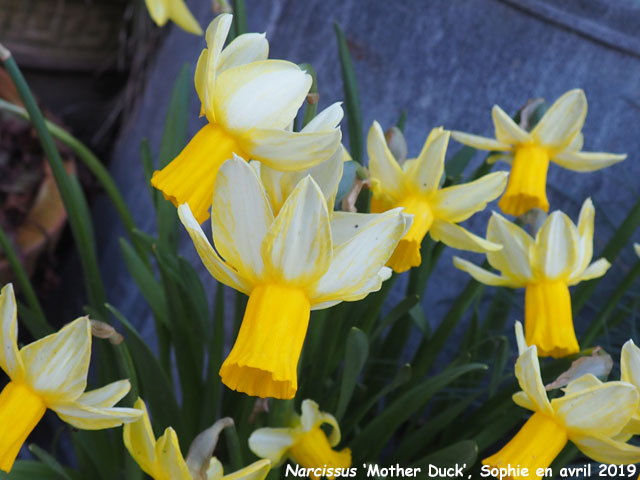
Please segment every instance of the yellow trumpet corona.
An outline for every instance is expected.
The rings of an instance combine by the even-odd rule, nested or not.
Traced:
[[[478,136],[456,131],[452,131],[453,138],[462,143],[478,149],[500,152],[489,160],[502,160],[512,165],[508,186],[498,204],[504,213],[518,216],[534,208],[549,211],[549,204],[546,193],[546,182],[549,163],[553,162],[565,168],[580,172],[596,171],[626,159],[626,155],[601,152],[582,152],[583,138],[581,132],[587,113],[587,101],[584,92],[578,88],[564,93],[546,112],[532,131],[528,132],[515,123],[499,106],[495,105],[492,111],[492,117],[495,129],[495,139]]]
[[[178,210],[181,220],[189,233],[204,264],[217,280],[250,296],[236,342],[220,370],[223,383],[234,390],[263,397],[293,398],[297,389],[297,364],[306,333],[311,310],[325,308],[343,301],[359,300],[379,288],[391,272],[384,266],[410,221],[397,209],[376,216],[335,212],[330,218],[326,196],[311,175],[302,178],[275,214],[258,172],[243,159],[237,157],[222,164],[214,188],[212,226],[215,248],[210,244],[187,204],[181,205]]]
[[[577,227],[564,213],[557,211],[549,215],[534,239],[526,231],[494,212],[487,229],[487,240],[502,244],[503,250],[486,253],[489,264],[500,271],[500,275],[489,272],[466,260],[454,256],[454,266],[468,273],[478,281],[489,285],[525,288],[525,332],[528,344],[536,345],[540,356],[562,357],[580,351],[573,325],[569,287],[582,281],[603,276],[611,264],[604,258],[592,263],[595,208],[589,198],[582,206]]]
[[[500,246],[471,233],[457,224],[485,208],[487,203],[498,197],[504,190],[508,175],[504,172],[492,173],[470,183],[440,189],[440,184],[444,171],[444,160],[450,133],[440,127],[432,130],[418,158],[407,160],[400,166],[389,149],[380,125],[375,121],[369,131],[367,142],[373,194],[371,205],[372,212],[381,212],[392,208],[403,207],[405,212],[414,216],[413,225],[399,243],[388,264],[394,271],[399,273],[421,264],[420,249],[423,239],[428,232],[433,239],[455,248],[479,252],[499,250]]]
[[[39,422],[48,408],[56,412],[62,420],[78,429],[95,430],[115,427],[135,420],[143,413],[136,409],[112,407],[130,391],[129,380],[115,382],[93,391],[85,392],[91,351],[91,329],[88,317],[79,318],[59,331],[18,349],[17,342],[18,329],[16,304],[12,284],[7,284],[0,293],[0,366],[11,379],[0,394],[0,470],[10,472],[21,447],[31,432]]]

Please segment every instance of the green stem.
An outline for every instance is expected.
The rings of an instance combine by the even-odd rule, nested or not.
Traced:
[[[0,58],[17,89],[48,160],[59,190],[63,203],[68,214],[72,233],[77,245],[85,279],[90,304],[98,311],[103,312],[106,298],[98,266],[91,220],[86,200],[76,179],[68,175],[53,139],[46,126],[44,119],[30,90],[18,66],[12,57],[9,51],[0,45]]]

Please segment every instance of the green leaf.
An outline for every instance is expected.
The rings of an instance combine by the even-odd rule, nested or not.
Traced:
[[[155,208],[158,209],[159,191],[152,187],[151,182],[154,170],[153,158],[150,146],[148,141],[146,138],[141,141],[140,150],[141,159],[145,178],[145,183],[149,192],[149,194]]]
[[[403,109],[399,118],[396,124],[396,127],[403,133],[406,125],[407,114],[407,110]]]
[[[17,460],[14,465],[10,474],[0,471],[0,479],[5,480],[57,480],[69,478],[61,475],[53,470],[47,465],[39,461],[27,460]]]
[[[73,480],[69,474],[68,475],[62,465],[50,454],[33,443],[28,446],[29,450],[53,472],[55,472],[60,478],[64,478],[66,480]]]
[[[224,298],[224,285],[217,282],[213,317],[212,330],[209,336],[208,361],[207,377],[205,383],[205,388],[203,405],[209,406],[203,410],[201,426],[206,428],[207,425],[211,425],[219,416],[220,408],[221,382],[218,373],[223,361],[224,339],[225,305]]]
[[[461,466],[464,472],[471,467],[476,461],[478,454],[478,447],[473,440],[465,440],[435,452],[415,462],[412,466],[420,468],[425,472],[429,474],[429,478],[442,479],[449,479],[453,477],[455,466]],[[431,475],[430,466],[440,469],[441,474],[445,468],[444,475]]]
[[[128,320],[113,306],[107,304],[107,308],[123,326],[127,330],[126,342],[136,369],[140,392],[152,414],[152,420],[155,432],[162,432],[168,426],[173,426],[177,433],[179,438],[184,430],[179,409],[175,397],[171,383],[151,350]]]
[[[346,40],[340,26],[334,22],[334,27],[337,39],[345,99],[345,103],[349,138],[350,152],[353,159],[357,162],[363,164],[363,152],[364,148],[363,141],[362,118],[358,88],[352,61]]]
[[[477,372],[488,368],[483,364],[467,364],[461,366],[448,368],[440,374],[432,377],[405,392],[389,405],[363,429],[352,444],[352,450],[359,459],[367,459],[376,458],[384,446],[396,430],[413,415],[426,406],[432,397],[452,382],[461,376],[471,372]]]
[[[337,420],[341,420],[345,413],[348,405],[351,398],[360,374],[369,354],[369,345],[367,335],[360,329],[353,327],[349,333],[346,344],[346,352],[341,384],[340,393],[336,415]]]
[[[449,183],[458,183],[461,179],[464,171],[477,151],[476,149],[468,146],[464,146],[453,155],[445,164],[445,173]]]
[[[311,97],[308,96],[305,105],[305,109],[303,118],[302,123],[302,129],[316,116],[318,105],[317,98],[313,100],[313,95],[318,93],[316,72],[311,64],[307,63],[303,63],[298,66],[312,77],[312,84],[309,90],[309,94]]]
[[[378,338],[384,331],[388,327],[392,326],[398,320],[407,313],[418,303],[419,299],[418,295],[408,295],[390,310],[387,314],[380,322],[371,335],[371,339],[374,340]]]
[[[424,337],[428,337],[430,333],[430,329],[428,321],[423,309],[422,305],[418,303],[411,308],[408,313],[413,322],[418,328]]]
[[[497,392],[504,375],[504,374],[510,353],[510,346],[508,340],[505,336],[500,336],[498,339],[498,346],[493,365],[490,382],[489,395],[492,396]]]

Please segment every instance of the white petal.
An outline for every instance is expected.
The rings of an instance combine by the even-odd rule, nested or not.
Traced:
[[[533,276],[530,261],[530,252],[533,246],[534,241],[525,231],[516,225],[510,222],[494,211],[489,222],[487,232],[487,240],[499,244],[503,245],[503,249],[493,252],[487,252],[487,258],[490,264],[504,275],[510,278],[522,286],[525,286]]]
[[[640,462],[640,447],[601,436],[596,437],[592,436],[572,436],[571,439],[581,451],[586,456],[598,462],[612,464],[632,464]]]
[[[590,373],[587,373],[568,383],[566,387],[562,389],[566,395],[571,395],[587,389],[602,385],[602,382],[594,375]]]
[[[439,241],[450,247],[458,249],[482,253],[489,251],[501,250],[502,246],[498,244],[488,241],[483,238],[473,234],[462,227],[453,223],[441,220],[436,218],[433,222],[430,228],[429,233],[434,240]]]
[[[624,345],[621,352],[620,369],[621,367],[621,380],[630,383],[640,390],[640,350],[630,338]]]
[[[512,395],[512,399],[517,405],[521,407],[532,411],[536,411],[536,406],[525,392],[520,391]]]
[[[509,151],[513,150],[513,146],[495,139],[466,133],[458,131],[451,131],[451,136],[458,142],[471,147],[482,150],[497,151]]]
[[[577,226],[579,238],[578,249],[578,259],[576,263],[576,267],[571,275],[573,277],[581,274],[588,266],[591,261],[593,253],[594,220],[595,214],[595,210],[591,199],[587,198],[584,202],[581,209]]]
[[[335,300],[351,298],[356,292],[361,292],[362,286],[371,285],[371,280],[375,279],[374,286],[378,284],[378,273],[390,257],[398,242],[405,232],[405,221],[400,209],[393,209],[378,215],[363,226],[358,233],[334,249],[330,267],[320,280],[316,283],[310,295],[313,304]]]
[[[187,203],[178,206],[178,211],[179,217],[188,232],[203,263],[211,275],[217,280],[235,289],[247,294],[252,290],[252,285],[245,279],[238,275],[238,272],[224,262],[215,251],[206,237],[200,225],[193,215]]]
[[[248,442],[250,450],[256,455],[261,458],[269,459],[275,467],[283,462],[288,449],[295,443],[295,432],[289,428],[260,428],[252,433],[249,438]]]
[[[262,162],[272,168],[284,171],[297,171],[317,165],[329,159],[340,147],[341,131],[337,129],[319,132],[293,132],[285,130],[265,129],[254,128],[240,135],[242,147],[251,158]]]
[[[0,329],[0,368],[13,380],[21,380],[25,374],[25,368],[21,357],[18,350],[17,339],[18,334],[17,313],[17,309],[13,285],[10,283],[3,287],[0,293],[0,319],[2,323]]]
[[[210,462],[209,466],[207,470],[207,480],[222,480],[224,475],[224,470],[222,464],[217,458],[213,457]]]
[[[538,266],[542,275],[546,278],[552,280],[560,278],[568,278],[578,262],[578,234],[577,230],[567,215],[560,211],[554,211],[546,220],[536,236],[536,247]]]
[[[621,382],[607,382],[607,383],[578,391],[572,394],[553,399],[551,405],[557,418],[572,432],[587,435],[602,435],[611,437],[619,433],[628,422],[637,409],[639,398],[638,391],[632,385]]]
[[[551,156],[550,160],[559,165],[567,169],[580,172],[589,172],[602,169],[620,162],[626,159],[627,155],[601,152],[590,152],[565,150]]]
[[[331,229],[334,248],[344,243],[349,240],[363,229],[369,222],[377,220],[379,214],[368,214],[340,211],[336,211],[332,213],[331,222]]]
[[[515,123],[511,117],[502,110],[499,106],[495,105],[492,110],[492,117],[495,128],[496,139],[504,143],[512,145],[515,144],[522,144],[532,141],[531,135]]]
[[[433,201],[433,207],[435,216],[444,220],[455,223],[461,222],[467,219],[477,212],[484,210],[487,204],[495,199],[502,194],[506,186],[508,174],[507,172],[494,172],[469,183],[443,188],[437,192]]]
[[[332,245],[328,210],[322,193],[311,177],[307,176],[300,182],[283,206],[268,232],[262,245],[262,253],[267,271],[271,278],[277,279],[303,287],[320,278],[327,270],[331,261]]]
[[[367,149],[369,160],[369,167],[372,180],[377,181],[382,192],[394,199],[398,200],[402,195],[405,189],[403,172],[388,147],[380,124],[376,121],[374,121],[369,131],[367,139]]]
[[[265,60],[239,66],[221,73],[217,77],[215,86],[214,107],[216,121],[228,129],[244,131],[254,128],[269,129],[284,129],[293,119],[304,100],[311,85],[311,76],[302,71],[298,66],[290,62],[279,60]]]
[[[343,118],[344,114],[341,102],[336,102],[323,110],[314,117],[301,131],[304,132],[319,132],[333,129],[338,127]]]
[[[420,153],[415,162],[407,163],[406,178],[410,180],[417,190],[422,193],[427,194],[431,193],[438,189],[444,170],[444,162],[447,148],[450,136],[450,132],[444,130],[440,127],[432,130]]]
[[[604,258],[600,258],[584,270],[579,276],[573,277],[569,283],[569,287],[580,282],[603,276],[607,272],[611,265],[609,261]]]
[[[84,393],[78,398],[77,402],[81,403],[88,406],[102,408],[108,408],[114,405],[127,395],[131,387],[129,380],[121,380],[109,384],[103,387]]]
[[[261,246],[265,236],[274,219],[266,194],[254,169],[243,159],[234,155],[233,159],[225,162],[220,168],[216,176],[212,207],[214,212],[211,222],[215,247],[226,262],[234,266],[242,276],[255,283],[262,277],[264,266],[261,254]]]
[[[573,140],[576,134],[580,132],[584,123],[587,112],[587,102],[586,97],[583,91],[579,89],[575,89],[567,92],[560,97],[549,109],[543,116],[531,133],[537,143],[545,147],[558,149],[568,146]]]
[[[329,442],[332,447],[336,445],[340,442],[341,436],[339,424],[334,416],[328,413],[320,411],[318,405],[314,400],[307,399],[302,402],[301,409],[302,414],[300,419],[303,430],[308,432],[315,427],[326,423],[332,427],[330,436],[329,437]]]
[[[221,51],[217,67],[218,74],[235,67],[257,61],[268,60],[269,45],[265,33],[247,33],[238,36]]]
[[[474,279],[483,284],[494,286],[505,286],[515,288],[523,286],[522,284],[516,283],[511,279],[506,277],[497,275],[478,266],[469,261],[456,256],[453,256],[453,263],[455,267],[470,274]]]
[[[536,408],[535,410],[552,415],[553,411],[549,402],[545,388],[541,378],[540,367],[537,355],[537,349],[534,345],[524,351],[517,359],[515,369],[515,374],[521,388],[527,395]]]
[[[72,402],[67,404],[60,404],[50,405],[50,408],[55,411],[62,420],[76,428],[86,430],[97,430],[116,427],[126,423],[130,423],[135,421],[141,417],[142,413],[140,410],[129,408],[97,408],[77,402]]]
[[[74,401],[83,393],[86,387],[91,351],[91,329],[89,319],[84,316],[63,327],[59,332],[47,336],[22,348],[20,352],[26,369],[25,381],[33,389],[45,398],[45,403],[57,403]]]
[[[519,356],[528,348],[525,337],[522,323],[519,321],[515,321],[515,332]]]
[[[640,245],[639,243],[635,243],[634,246],[634,250],[637,256],[640,257]]]

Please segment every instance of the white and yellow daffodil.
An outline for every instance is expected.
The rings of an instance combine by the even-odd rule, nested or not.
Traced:
[[[363,215],[353,214],[330,218],[326,199],[317,183],[309,175],[299,181],[275,216],[267,194],[255,170],[241,158],[236,157],[223,164],[218,173],[214,188],[212,226],[215,249],[209,242],[187,204],[180,205],[178,213],[207,269],[219,281],[249,295],[249,300],[237,339],[220,372],[224,384],[235,390],[262,397],[293,398],[297,389],[297,364],[308,326],[311,309],[327,308],[342,301],[355,301],[380,288],[382,281],[390,277],[390,269],[383,267],[410,222],[398,209],[378,215]]]
[[[635,245],[634,243],[634,249],[637,256],[640,257],[640,243],[636,243]]]
[[[269,459],[273,465],[280,465],[287,459],[309,470],[309,477],[317,480],[324,476],[329,479],[345,476],[344,472],[351,466],[352,459],[350,448],[345,448],[339,451],[332,449],[340,443],[341,437],[340,427],[336,419],[330,414],[320,411],[318,405],[315,401],[308,399],[303,401],[301,407],[302,415],[294,418],[291,426],[279,428],[261,428],[253,432],[249,438],[249,448],[259,457]],[[332,428],[329,437],[322,428],[324,424],[328,425]],[[331,468],[331,474],[322,475],[323,469],[325,473]]]
[[[198,35],[202,35],[202,30],[199,24],[187,7],[184,0],[145,0],[147,8],[152,19],[158,26],[162,27],[170,20],[177,24],[181,28],[186,31]]]
[[[525,287],[525,331],[528,344],[537,345],[540,356],[562,357],[580,351],[573,326],[570,293],[568,287],[604,275],[611,265],[603,257],[591,264],[593,253],[594,218],[595,212],[591,199],[587,199],[582,206],[577,227],[564,212],[557,211],[548,216],[534,239],[523,229],[494,212],[487,229],[487,240],[502,244],[504,248],[500,251],[487,253],[487,259],[490,265],[500,271],[501,275],[489,272],[466,260],[454,256],[454,265],[469,274],[479,282],[489,285],[517,288]]]
[[[327,129],[315,130],[311,127],[300,132],[292,132],[289,128],[306,97],[312,81],[310,76],[293,63],[281,60],[268,60],[268,42],[263,34],[242,34],[222,49],[233,18],[230,14],[222,14],[215,18],[207,29],[206,37],[208,48],[203,51],[198,61],[195,76],[195,87],[202,103],[202,114],[206,115],[208,122],[195,136],[177,157],[162,170],[154,172],[151,183],[177,206],[187,202],[200,224],[208,218],[215,178],[220,165],[235,154],[244,158],[256,160],[281,171],[302,170],[327,160],[340,145],[341,133],[337,124],[343,116],[340,104],[333,104],[322,117],[336,120],[332,124],[320,123]]]
[[[621,380],[634,386],[640,395],[640,350],[632,340],[628,340],[623,346],[621,353],[620,367],[621,371]],[[640,434],[640,408],[634,412],[634,414],[626,427],[623,432],[635,435]]]
[[[397,207],[404,207],[406,213],[414,215],[413,225],[400,242],[389,262],[389,266],[399,273],[421,264],[420,246],[427,231],[433,239],[455,248],[479,252],[500,250],[500,246],[471,233],[457,224],[469,218],[475,213],[484,209],[487,203],[498,197],[504,190],[507,179],[506,172],[495,172],[467,184],[439,188],[444,172],[444,161],[450,133],[438,127],[432,130],[418,158],[407,160],[400,166],[389,149],[380,125],[375,121],[369,131],[367,142],[373,197],[371,203],[371,212],[380,212]]]
[[[514,371],[522,391],[515,393],[513,399],[516,404],[534,412],[517,434],[499,452],[481,461],[485,465],[497,467],[517,466],[528,469],[528,474],[509,477],[515,480],[527,478],[537,480],[543,477],[535,471],[548,467],[568,442],[573,442],[584,455],[598,462],[616,464],[640,463],[640,448],[616,439],[638,408],[640,396],[632,384],[620,381],[601,383],[591,374],[582,376],[566,385],[564,396],[549,401],[541,375],[536,346],[528,346],[522,334],[522,325],[517,321],[516,326],[519,354]]]
[[[191,449],[186,461],[183,457],[175,430],[171,426],[167,428],[162,436],[156,440],[150,422],[146,406],[142,399],[138,399],[134,406],[144,412],[141,418],[135,422],[125,425],[123,433],[124,443],[127,449],[143,471],[156,480],[263,480],[267,475],[270,469],[271,462],[267,460],[258,461],[232,474],[224,475],[223,467],[217,458],[211,457],[219,432],[215,432],[213,439],[204,439],[209,445],[203,449],[197,448],[197,455],[192,454]],[[211,428],[219,430],[225,427],[219,427],[215,425]],[[208,450],[203,458],[202,450]],[[199,440],[197,436],[194,444]]]
[[[595,171],[624,160],[627,155],[601,152],[582,152],[583,138],[581,132],[587,113],[587,101],[583,90],[575,89],[565,93],[551,106],[530,133],[518,126],[498,105],[493,106],[492,117],[495,129],[495,139],[454,131],[452,137],[463,144],[479,149],[500,152],[501,154],[490,157],[490,161],[503,160],[512,165],[508,186],[498,205],[507,214],[518,216],[534,208],[539,208],[545,211],[549,211],[549,204],[546,193],[547,172],[550,161],[570,170],[581,172]]]
[[[115,382],[93,391],[85,392],[90,359],[92,342],[90,320],[86,317],[80,318],[62,328],[59,332],[47,336],[19,349],[17,343],[18,330],[17,319],[17,309],[12,285],[8,284],[0,291],[0,366],[11,380],[0,393],[0,470],[9,472],[25,440],[42,418],[48,408],[56,412],[62,420],[78,429],[95,430],[115,427],[138,418],[143,413],[136,409],[112,407],[130,391],[129,380]]]

